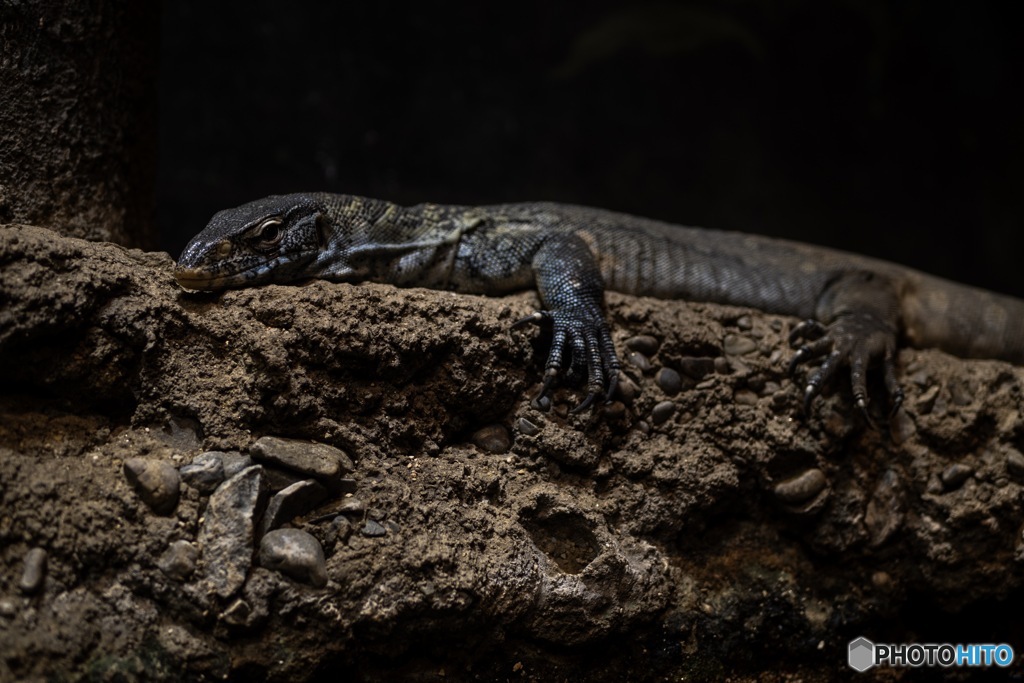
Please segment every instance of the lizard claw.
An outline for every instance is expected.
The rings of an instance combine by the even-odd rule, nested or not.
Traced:
[[[872,315],[863,313],[846,313],[827,326],[815,321],[806,321],[796,326],[790,334],[790,344],[798,348],[789,364],[788,372],[794,376],[799,366],[811,360],[824,357],[820,366],[811,373],[804,387],[804,411],[809,412],[813,399],[821,393],[823,387],[835,377],[842,365],[849,367],[854,403],[870,425],[878,428],[868,412],[867,369],[874,359],[881,358],[887,392],[891,398],[893,414],[898,410],[903,401],[904,394],[896,379],[895,356],[896,341],[895,331]]]
[[[617,388],[620,366],[608,326],[601,314],[591,317],[577,311],[538,311],[521,319],[512,325],[514,329],[531,323],[552,323],[553,334],[542,387],[535,401],[539,401],[549,393],[556,379],[565,369],[569,378],[586,377],[588,386],[588,394],[580,404],[570,412],[574,414],[582,412],[593,405],[603,395],[609,403]]]

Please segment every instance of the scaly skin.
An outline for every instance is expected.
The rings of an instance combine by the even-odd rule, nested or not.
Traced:
[[[855,403],[863,410],[867,406],[866,373],[869,363],[880,359],[894,411],[903,399],[894,368],[899,335],[915,346],[939,348],[963,356],[1024,361],[1024,301],[946,281],[891,263],[819,247],[751,235],[678,226],[597,209],[550,203],[529,203],[474,207],[426,204],[410,207],[348,195],[297,194],[270,197],[218,213],[182,252],[175,275],[182,286],[192,289],[217,289],[314,278],[342,281],[369,281],[491,295],[536,287],[545,309],[519,322],[546,322],[554,328],[541,396],[565,367],[588,377],[588,395],[577,411],[614,392],[620,366],[602,309],[605,288],[629,294],[740,305],[805,318],[790,340],[799,346],[790,368],[812,359],[825,358],[804,385],[808,405],[841,366],[849,366]]]

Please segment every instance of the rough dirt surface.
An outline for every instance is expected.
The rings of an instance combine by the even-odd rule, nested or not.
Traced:
[[[184,292],[172,280],[170,256],[65,238],[43,228],[0,226],[0,680],[337,680],[572,680],[753,679],[768,670],[775,680],[824,680],[846,675],[846,642],[859,635],[927,641],[929,626],[983,615],[995,642],[1012,642],[1012,615],[1021,605],[1023,455],[1022,370],[1002,362],[963,361],[935,351],[903,350],[899,357],[905,409],[887,421],[880,381],[874,385],[876,430],[852,408],[844,381],[803,416],[800,390],[786,375],[788,330],[798,321],[745,309],[609,295],[608,310],[628,380],[618,401],[594,412],[568,414],[583,393],[562,386],[547,412],[531,407],[544,362],[544,332],[509,328],[538,304],[532,292],[496,299],[384,286],[314,282],[208,294]],[[268,496],[288,484],[253,444],[266,435],[293,440],[340,466],[310,474],[322,497],[303,513],[273,524],[308,531],[324,551],[327,582],[322,588],[261,565],[260,520]],[[156,514],[124,475],[149,463],[172,478],[208,450],[229,461],[258,456],[224,484],[183,484],[170,514]],[[234,519],[245,542],[223,566],[209,531]],[[676,391],[662,367],[679,371]]]
[[[154,199],[157,135],[156,129],[159,9],[155,3],[57,2],[51,0],[22,0],[0,3],[0,223],[27,222],[50,226],[63,234],[142,247],[156,246]]]

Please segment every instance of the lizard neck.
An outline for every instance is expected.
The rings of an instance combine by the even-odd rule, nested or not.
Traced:
[[[316,276],[348,281],[372,281],[398,285],[448,288],[460,238],[465,232],[475,226],[470,210],[460,207],[427,204],[405,207],[389,202],[347,195],[322,195],[317,198],[324,207],[332,227],[315,266]]]

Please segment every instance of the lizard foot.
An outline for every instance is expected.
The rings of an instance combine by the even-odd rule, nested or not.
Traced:
[[[587,378],[588,393],[581,403],[572,410],[573,414],[580,413],[590,407],[603,395],[609,401],[617,389],[620,363],[616,354],[607,323],[599,315],[596,319],[562,311],[538,311],[512,324],[513,329],[532,323],[551,324],[553,329],[552,341],[546,365],[542,387],[535,402],[548,395],[557,377],[561,374],[568,357],[567,375]]]
[[[867,410],[869,400],[866,385],[867,368],[874,359],[881,359],[885,385],[891,401],[890,415],[895,414],[903,402],[904,394],[896,378],[895,354],[896,346],[896,335],[894,330],[874,316],[866,313],[846,313],[827,326],[815,320],[807,320],[794,327],[789,338],[790,345],[797,349],[789,364],[788,372],[794,376],[799,366],[813,359],[824,358],[820,366],[810,374],[804,389],[804,411],[808,412],[814,398],[820,394],[823,386],[835,376],[842,365],[849,365],[854,402],[870,424],[875,425]]]

